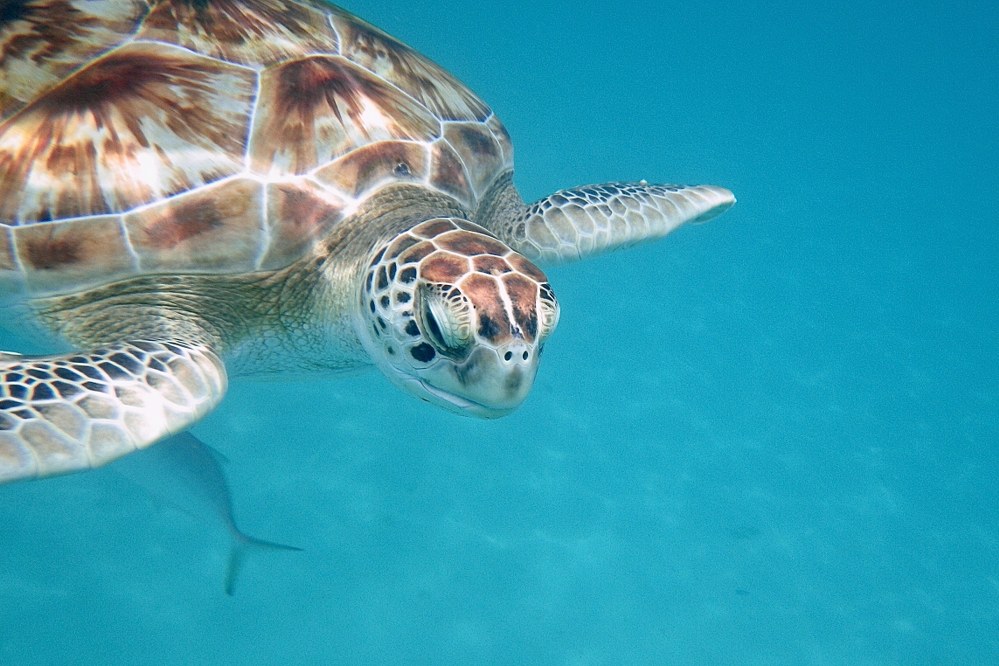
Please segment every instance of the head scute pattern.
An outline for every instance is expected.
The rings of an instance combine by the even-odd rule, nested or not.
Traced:
[[[539,349],[558,321],[558,304],[543,272],[478,225],[455,217],[428,220],[401,234],[374,255],[368,265],[361,294],[361,310],[369,314],[363,325],[370,334],[376,354],[382,354],[397,373],[414,375],[438,366],[452,369],[457,382],[469,384],[489,353],[489,361],[499,365],[517,362],[533,373]],[[515,379],[508,384],[517,391],[522,383]],[[516,377],[529,371],[515,368],[511,372]]]

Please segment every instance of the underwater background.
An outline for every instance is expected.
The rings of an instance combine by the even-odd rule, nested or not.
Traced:
[[[711,223],[683,228],[663,241],[548,270],[563,310],[531,396],[518,412],[495,422],[464,419],[403,395],[375,371],[328,381],[257,383],[235,380],[222,406],[193,431],[224,455],[238,522],[245,532],[305,549],[248,554],[234,597],[222,591],[229,535],[170,506],[109,470],[0,487],[0,664],[387,663],[638,664],[999,664],[999,132],[999,16],[994,3],[890,2],[871,6],[806,3],[396,2],[373,0],[345,6],[453,71],[494,108],[514,138],[518,186],[529,201],[564,186],[618,179],[723,184],[740,199],[735,208]],[[0,348],[28,350],[11,321]]]

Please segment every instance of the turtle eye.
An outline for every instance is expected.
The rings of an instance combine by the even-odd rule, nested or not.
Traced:
[[[430,287],[422,290],[421,307],[419,308],[422,331],[437,350],[446,355],[459,357],[467,354],[472,342],[471,312],[468,303],[456,288],[445,294],[441,288]]]

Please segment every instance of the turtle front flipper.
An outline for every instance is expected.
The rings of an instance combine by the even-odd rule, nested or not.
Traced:
[[[687,186],[643,183],[613,183],[562,190],[530,205],[519,215],[504,223],[491,225],[511,247],[533,260],[545,262],[566,262],[664,236],[685,222],[702,222],[721,214],[736,202],[730,190],[710,185]]]
[[[175,341],[131,341],[87,352],[49,356],[21,357],[10,354],[0,355],[0,483],[94,468],[189,427],[218,404],[225,392],[227,381],[224,366],[218,357],[204,345]]]

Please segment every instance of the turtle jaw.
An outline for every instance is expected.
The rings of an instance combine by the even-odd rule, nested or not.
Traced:
[[[517,405],[504,409],[500,409],[482,404],[457,395],[440,390],[424,381],[414,377],[404,379],[403,387],[411,393],[422,399],[459,415],[487,419],[495,419],[505,416],[513,411]]]
[[[395,369],[390,375],[397,385],[424,400],[458,414],[488,419],[500,418],[513,412],[527,398],[537,372],[537,354],[535,350],[526,350],[529,345],[519,344],[516,349],[498,350],[487,347],[481,347],[472,352],[464,362],[458,363],[445,359],[424,370],[420,377]]]

